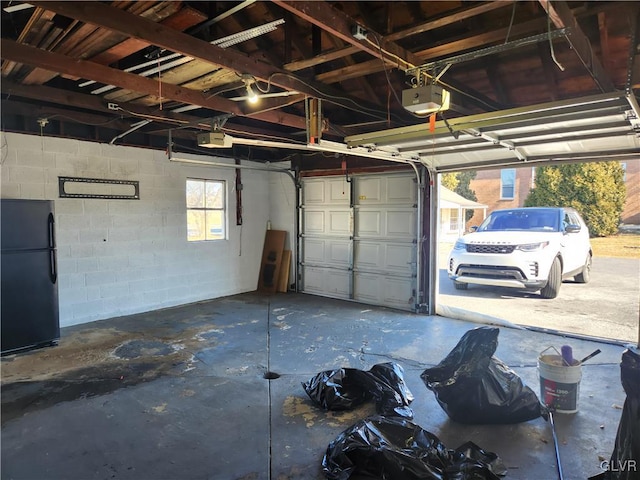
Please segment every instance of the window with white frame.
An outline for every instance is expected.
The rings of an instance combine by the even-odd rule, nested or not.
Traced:
[[[515,199],[515,183],[516,169],[501,169],[501,199]]]
[[[205,241],[226,239],[226,188],[225,181],[187,178],[186,183],[187,230],[187,241]]]
[[[459,211],[456,209],[450,209],[449,230],[452,231],[458,231],[459,227]]]

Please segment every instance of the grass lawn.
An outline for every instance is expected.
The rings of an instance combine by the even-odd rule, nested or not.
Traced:
[[[598,237],[590,239],[595,258],[596,257],[618,257],[640,259],[640,234],[636,233],[622,233],[606,237]]]

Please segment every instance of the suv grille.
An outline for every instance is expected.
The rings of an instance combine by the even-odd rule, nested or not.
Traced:
[[[467,244],[466,248],[468,253],[478,253],[501,254],[509,254],[513,252],[516,246],[512,245],[489,245],[471,244]]]

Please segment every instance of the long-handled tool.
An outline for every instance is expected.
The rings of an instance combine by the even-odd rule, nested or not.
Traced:
[[[581,360],[580,360],[579,364],[583,364],[583,363],[601,353],[601,351],[602,350],[598,349],[596,350]]]
[[[551,427],[554,444],[556,459],[557,468],[558,474],[558,480],[564,480],[563,474],[560,457],[558,441],[556,433],[555,426],[553,418],[553,412],[549,409],[549,420]]]

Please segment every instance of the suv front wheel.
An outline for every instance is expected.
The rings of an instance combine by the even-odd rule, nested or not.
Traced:
[[[556,257],[553,262],[548,276],[547,284],[541,289],[540,294],[542,298],[548,299],[552,299],[558,296],[560,287],[562,282],[562,270],[560,260]]]

